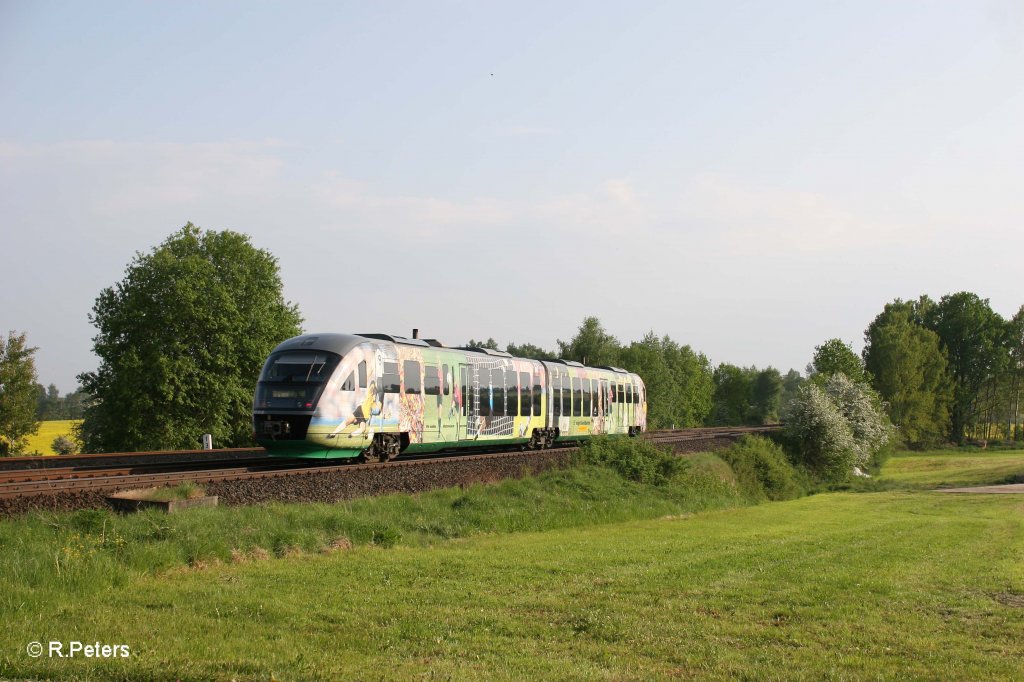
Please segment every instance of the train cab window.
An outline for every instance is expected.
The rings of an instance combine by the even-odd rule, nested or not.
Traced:
[[[633,396],[633,388],[632,384],[625,384],[626,392],[626,401],[624,402],[630,403],[634,403]]]
[[[403,366],[405,386],[405,394],[421,394],[421,386],[420,363],[416,361],[406,360]]]
[[[341,391],[355,391],[354,373],[351,371],[342,384],[340,388]]]
[[[391,393],[395,394],[400,393],[400,380],[397,363],[383,362],[383,373],[384,393]]]
[[[520,416],[531,416],[530,386],[530,377],[528,373],[524,372],[519,372],[520,401]]]
[[[460,383],[461,391],[460,396],[462,403],[461,408],[462,415],[466,417],[467,411],[467,405],[469,398],[467,391],[467,370],[465,366],[460,366]]]
[[[541,383],[536,378],[533,387],[533,415],[538,416],[542,415],[542,393],[543,391]]]
[[[445,364],[442,367],[442,374],[443,394],[447,396],[450,394],[451,384],[450,378],[451,379],[449,371],[450,371],[449,365]]]
[[[582,390],[581,379],[578,377],[572,377],[573,407],[572,416],[581,416],[582,398]]]
[[[516,372],[512,371],[505,371],[506,401],[506,414],[513,417],[519,413],[518,404],[518,389]]]
[[[590,380],[585,378],[582,381],[582,401],[581,416],[585,416],[587,417],[591,416],[591,408],[592,398]]]
[[[617,384],[617,403],[625,403],[625,390],[624,385],[620,383],[621,384]]]
[[[358,382],[359,388],[367,388],[367,366],[365,361],[361,361],[358,365]]]
[[[502,369],[492,369],[490,372],[491,388],[492,416],[505,416],[505,408],[504,373]]]
[[[424,365],[424,395],[432,395],[436,396],[440,394],[441,389],[437,366],[431,365]]]

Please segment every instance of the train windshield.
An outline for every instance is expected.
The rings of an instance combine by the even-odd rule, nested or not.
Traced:
[[[341,359],[337,354],[320,351],[284,351],[273,355],[266,361],[257,386],[255,400],[255,408],[262,409],[308,410],[313,408],[325,382],[329,378]]]

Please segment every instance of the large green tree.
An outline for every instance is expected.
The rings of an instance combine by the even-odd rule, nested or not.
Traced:
[[[505,351],[516,357],[526,358],[538,360],[551,360],[556,358],[555,354],[531,343],[516,344],[510,342]]]
[[[757,373],[728,363],[720,363],[713,372],[714,390],[714,402],[709,421],[714,425],[739,425],[746,424],[752,411],[753,381]]]
[[[967,427],[974,424],[978,418],[983,397],[982,390],[992,378],[1000,359],[1000,351],[1006,341],[1006,325],[1002,318],[992,310],[987,299],[982,299],[969,291],[943,296],[938,303],[927,306],[923,316],[925,326],[937,334],[948,361],[948,371],[953,383],[953,401],[951,409],[950,438],[957,442],[963,442]]]
[[[38,426],[35,415],[37,406],[37,376],[33,357],[37,348],[27,346],[26,334],[10,331],[6,339],[0,336],[0,456],[22,453],[27,445],[27,437],[37,432]]]
[[[857,382],[866,382],[867,380],[862,360],[852,349],[850,345],[837,338],[832,338],[821,345],[816,346],[812,361],[808,368],[808,374],[812,377],[819,376],[819,383],[833,374],[840,373]]]
[[[947,435],[952,388],[947,373],[947,361],[941,349],[938,335],[918,324],[915,312],[916,304],[897,300],[886,305],[883,311],[870,324],[865,332],[865,347],[863,356],[874,387],[886,403],[890,418],[908,444],[918,447],[936,443]]]
[[[595,366],[614,366],[619,364],[621,347],[617,339],[607,333],[597,317],[585,317],[577,333],[569,342],[557,341],[560,355],[563,359],[578,361],[586,365]]]
[[[268,252],[254,247],[246,235],[230,231],[204,231],[189,223],[147,254],[137,253],[120,282],[100,292],[89,319],[98,329],[93,348],[100,361],[99,369],[78,376],[83,389],[92,396],[79,434],[87,452],[198,448],[202,434],[211,433],[219,446],[237,446],[250,443],[252,395],[263,361],[277,343],[299,333],[301,320],[297,306],[283,300],[277,259]]]
[[[1024,440],[1024,433],[1020,425],[1020,417],[1021,395],[1024,390],[1024,307],[1023,305],[1009,322],[1008,340],[1011,360],[1011,373],[1010,390],[1008,396],[1009,402],[1007,412],[1008,431],[1016,441]]]
[[[645,383],[648,400],[648,425],[651,429],[698,426],[704,423],[712,409],[714,390],[713,374],[708,359],[702,354],[696,352],[686,345],[680,345],[667,336],[659,337],[650,331],[641,341],[634,342],[620,351],[619,356],[622,367],[638,374]]]

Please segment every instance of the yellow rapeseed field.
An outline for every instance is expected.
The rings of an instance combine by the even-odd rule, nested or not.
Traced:
[[[29,438],[26,454],[56,455],[51,444],[56,437],[63,435],[71,437],[73,426],[81,422],[81,420],[50,420],[40,422],[38,432]]]

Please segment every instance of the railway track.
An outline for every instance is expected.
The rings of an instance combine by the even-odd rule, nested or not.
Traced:
[[[312,462],[308,460],[287,460],[260,454],[263,450],[239,449],[226,451],[192,451],[148,453],[117,453],[75,456],[14,458],[3,461],[0,467],[0,499],[99,491],[110,491],[171,485],[188,481],[202,484],[239,482],[261,479],[319,475],[343,471],[348,475],[408,467],[426,467],[457,463],[480,462],[492,459],[523,457],[525,452],[518,450],[435,456],[401,457],[386,463],[351,463],[347,460]],[[770,432],[779,426],[684,429],[650,432],[643,437],[660,444],[684,443],[688,441],[731,440],[746,434]],[[563,453],[575,449],[571,446],[553,449]]]

